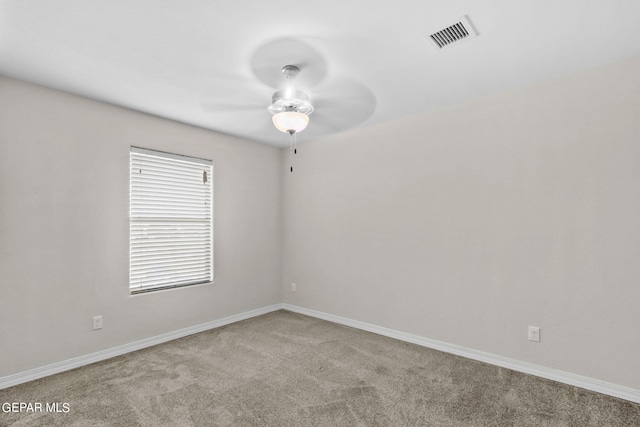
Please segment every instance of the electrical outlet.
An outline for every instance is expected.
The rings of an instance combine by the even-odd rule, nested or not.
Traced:
[[[103,328],[103,320],[102,316],[94,316],[93,319],[93,330],[98,330]]]
[[[529,326],[528,329],[528,337],[529,341],[538,342],[540,342],[540,328],[535,326]]]
[[[291,290],[292,292],[296,292],[297,290],[297,288],[296,283],[292,283],[291,286]]]

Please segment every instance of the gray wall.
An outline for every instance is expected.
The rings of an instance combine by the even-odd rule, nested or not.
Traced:
[[[457,106],[335,136],[300,147],[294,175],[283,171],[283,297],[285,302],[490,353],[640,389],[640,333],[640,97],[640,59],[635,59]],[[542,342],[533,344],[527,340],[527,325],[541,326]],[[290,282],[297,282],[297,293],[290,292]]]
[[[97,102],[0,77],[0,377],[254,309],[280,302],[280,199],[279,152],[275,149]],[[130,296],[128,289],[128,203],[129,149],[132,145],[212,159],[214,163],[215,284]],[[93,332],[91,318],[95,315],[104,315],[104,329]]]
[[[640,322],[639,250],[640,240],[640,59],[634,59],[550,82],[378,126],[362,129],[300,146],[294,175],[286,172],[287,152],[4,78],[0,80],[0,377],[283,301],[305,307],[483,351],[640,389],[638,326]],[[215,240],[216,284],[131,296],[128,291],[128,151],[133,145],[209,158],[215,162]],[[542,327],[542,343],[529,343],[525,337],[528,324]],[[104,315],[104,330],[91,331],[91,316]],[[294,280],[299,288],[295,294],[288,289]]]

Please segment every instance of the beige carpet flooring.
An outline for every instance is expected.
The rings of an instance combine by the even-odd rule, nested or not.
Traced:
[[[0,426],[467,426],[640,426],[640,405],[399,341],[286,311],[278,311],[269,314],[187,337],[67,372],[0,391],[0,402],[49,402],[68,403],[69,413],[0,413]]]

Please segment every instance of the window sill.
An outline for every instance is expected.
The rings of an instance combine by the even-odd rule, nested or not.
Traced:
[[[202,282],[186,284],[176,285],[158,286],[160,287],[147,288],[132,290],[130,291],[130,295],[133,296],[142,295],[152,293],[159,291],[165,291],[181,289],[186,288],[197,287],[205,285],[212,285],[216,282],[212,281],[208,281],[206,282]]]

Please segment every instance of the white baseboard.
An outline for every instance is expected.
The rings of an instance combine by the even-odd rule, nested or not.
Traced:
[[[640,403],[640,390],[630,388],[546,367],[471,349],[382,327],[367,323],[354,320],[285,303],[281,305],[282,309],[359,329],[452,354],[544,378],[566,384],[633,402]]]
[[[155,345],[226,325],[282,309],[282,304],[274,305],[230,316],[217,320],[193,326],[126,344],[59,362],[0,378],[0,390],[6,388],[87,365]]]

